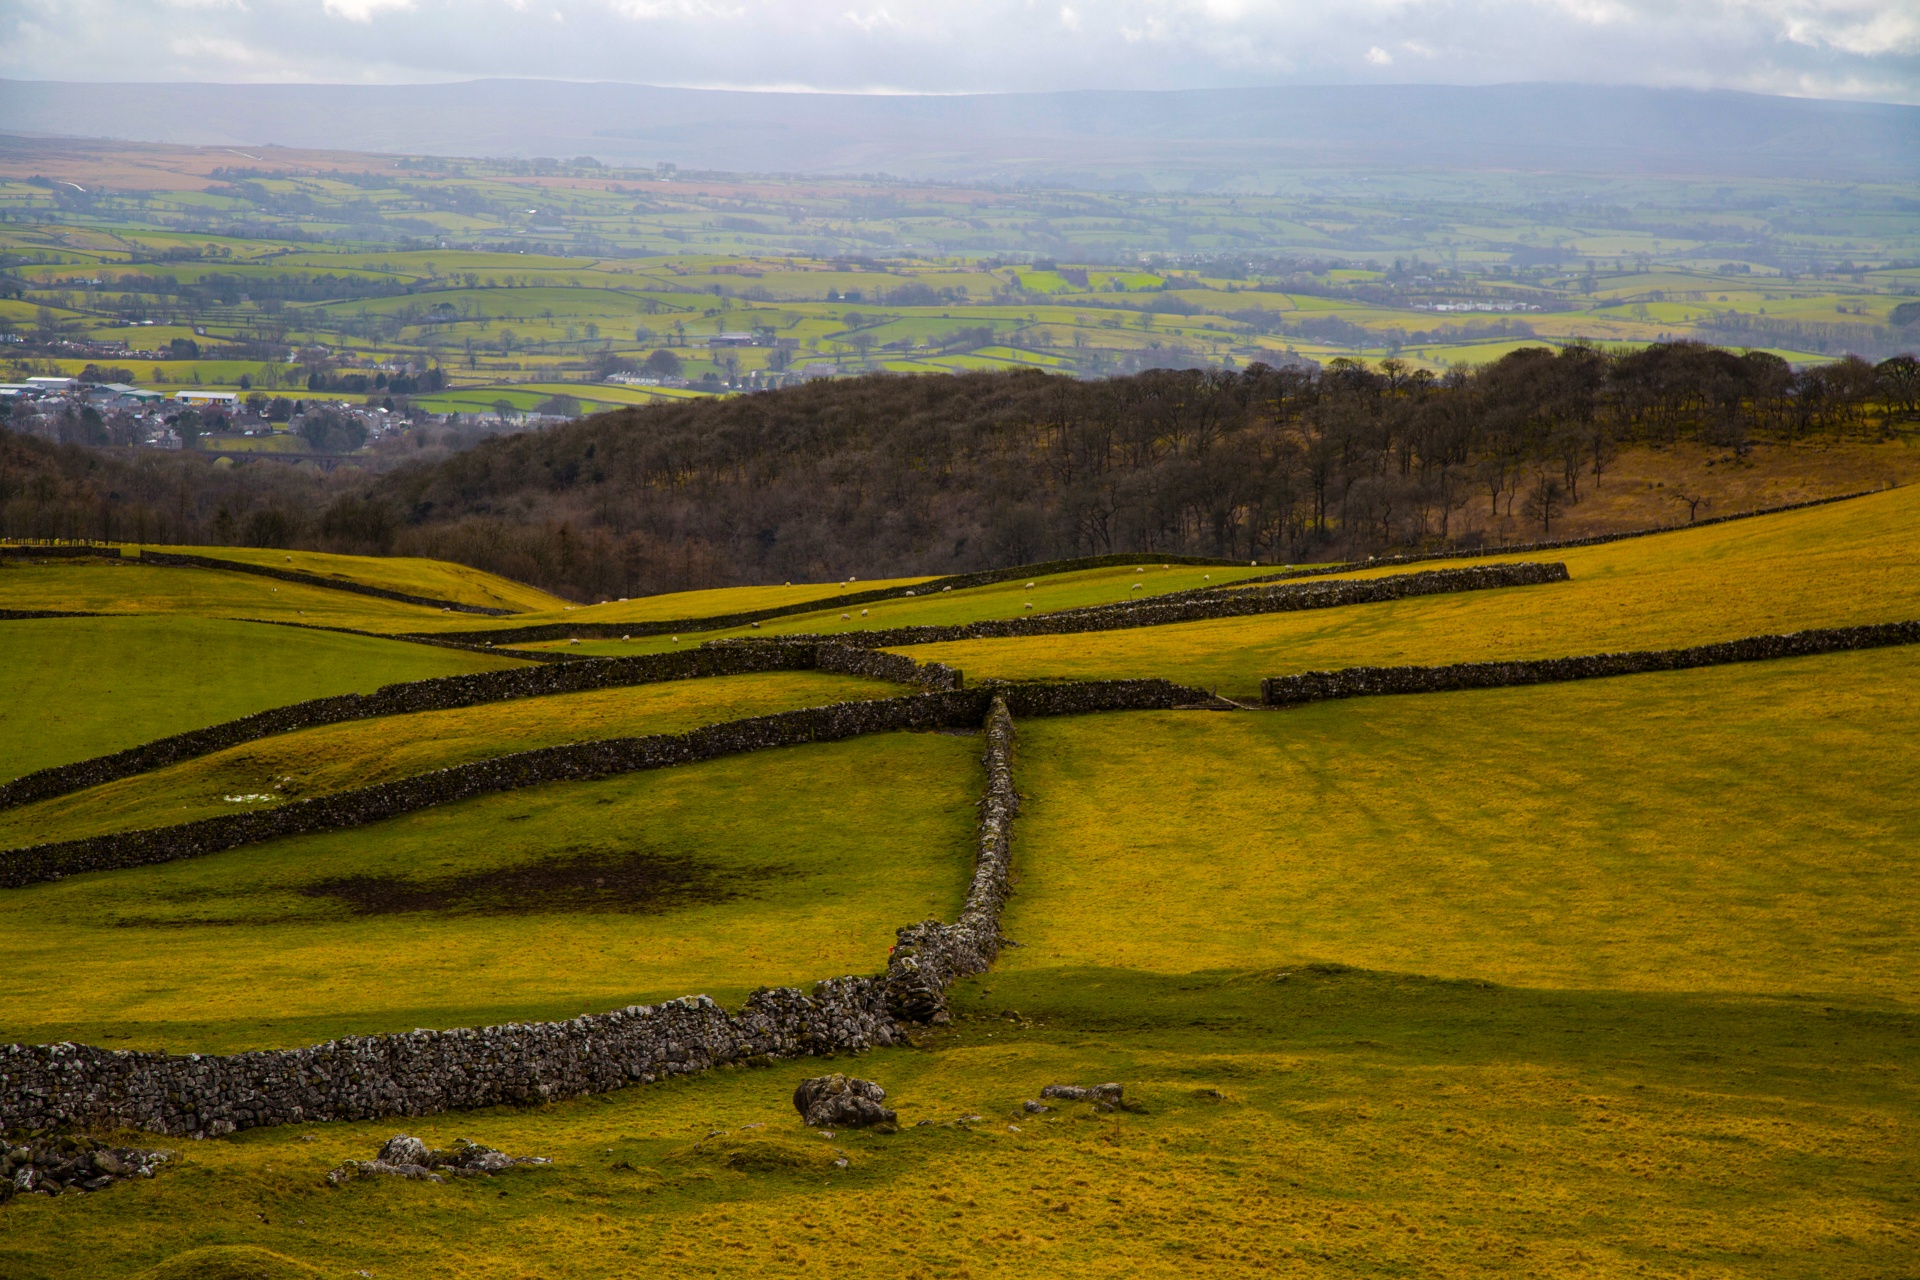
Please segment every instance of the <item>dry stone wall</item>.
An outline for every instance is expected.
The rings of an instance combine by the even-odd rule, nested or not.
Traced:
[[[989,688],[839,704],[730,721],[680,734],[610,739],[520,752],[328,796],[292,801],[281,806],[175,825],[23,847],[0,853],[0,888],[16,888],[86,872],[158,864],[222,851],[270,839],[352,827],[483,795],[559,781],[581,781],[696,762],[750,751],[845,739],[871,733],[962,727],[979,724],[996,690]],[[1032,714],[1069,714],[1122,709],[1158,709],[1208,702],[1209,694],[1159,680],[1006,687],[998,691],[1011,707]]]
[[[1241,565],[1242,561],[1189,556],[1114,554],[1050,562],[937,578],[911,585],[853,591],[827,598],[724,615],[642,622],[596,623],[585,622],[541,624],[522,627],[449,633],[424,633],[469,643],[521,644],[576,637],[609,639],[632,635],[654,635],[724,630],[782,617],[819,611],[831,607],[844,607],[994,584],[1020,578],[1142,563],[1146,560],[1187,565]]]
[[[223,558],[144,550],[139,558],[141,563],[160,566],[205,568],[256,575],[299,584],[469,614],[503,617],[515,615],[515,610],[480,606],[436,598],[420,596],[352,581]]]
[[[948,1021],[944,993],[955,979],[989,970],[1001,947],[999,922],[1011,885],[1011,833],[1019,802],[1013,779],[1014,723],[1005,697],[995,696],[985,722],[987,789],[983,798],[975,873],[959,919],[950,925],[931,920],[899,929],[885,979],[889,1011],[904,1022],[941,1023]]]
[[[65,558],[98,558],[121,559],[121,549],[117,546],[55,545],[38,546],[36,545],[0,545],[0,558],[46,559]]]
[[[834,642],[879,648],[987,638],[1014,638],[1109,631],[1194,621],[1367,604],[1425,595],[1542,584],[1569,580],[1564,564],[1520,562],[1507,564],[1425,572],[1356,581],[1337,581],[1200,594],[1182,593],[1174,597],[1061,611],[1027,617],[947,625],[914,626],[787,637],[796,642]],[[714,648],[729,642],[713,642]]]
[[[421,1115],[493,1105],[543,1103],[657,1081],[727,1063],[864,1050],[901,1040],[909,1022],[945,1020],[944,990],[957,976],[985,970],[1000,949],[999,916],[1009,891],[1011,825],[1017,805],[1012,772],[1013,723],[1005,695],[987,695],[985,762],[988,774],[974,879],[957,924],[924,923],[903,928],[884,975],[821,981],[810,990],[762,988],[731,1014],[703,995],[550,1023],[342,1038],[309,1048],[212,1056],[110,1050],[74,1044],[0,1046],[0,1130],[44,1131],[64,1126],[134,1127],[175,1136],[208,1137],[271,1124]],[[1151,681],[1121,682],[1082,695],[1080,703],[1173,705],[1191,691]],[[952,694],[927,697],[964,702],[984,695]]]
[[[124,751],[31,773],[0,786],[0,809],[25,804],[142,773],[274,735],[360,719],[469,707],[493,702],[688,679],[789,670],[820,670],[870,677],[942,692],[960,689],[962,673],[943,664],[919,664],[906,657],[835,644],[701,647],[681,652],[614,659],[583,659],[568,663],[429,679],[385,686],[370,694],[351,694],[305,701],[147,743]]]
[[[1361,667],[1264,679],[1261,699],[1269,706],[1284,706],[1331,699],[1541,684],[1695,668],[1920,643],[1920,622],[1902,622],[1754,637],[1688,648],[1625,652],[1553,659],[1465,663],[1439,666]]]
[[[1503,545],[1485,545],[1475,548],[1458,548],[1380,557],[1328,566],[1289,569],[1239,580],[1241,584],[1262,583],[1335,575],[1365,570],[1442,560],[1472,559],[1515,554],[1529,554],[1606,544],[1822,506],[1863,497],[1882,490],[1866,490],[1736,513],[1695,521],[1685,525],[1660,526],[1570,539]],[[1201,588],[1210,592],[1227,588]]]

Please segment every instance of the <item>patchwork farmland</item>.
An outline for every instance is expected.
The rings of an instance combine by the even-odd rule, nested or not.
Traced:
[[[1123,554],[967,575],[724,588],[582,605],[451,562],[222,547],[12,546],[0,562],[0,1106],[0,1275],[13,1276],[1351,1275],[1889,1276],[1914,1257],[1916,961],[1920,625],[1919,489],[1906,485],[1636,536],[1311,566]],[[399,1132],[551,1160],[477,1176],[355,1176]],[[829,1071],[878,1081],[895,1124],[803,1125],[790,1097]],[[169,1156],[121,1178],[83,1140]],[[1694,655],[1551,668],[1539,661],[1677,650]],[[1465,664],[1483,687],[1403,671]]]

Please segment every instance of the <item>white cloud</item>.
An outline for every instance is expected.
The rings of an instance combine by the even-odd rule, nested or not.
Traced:
[[[276,79],[430,81],[498,76],[621,80],[701,86],[784,84],[831,91],[897,90],[930,92],[1402,81],[1483,83],[1531,80],[1665,85],[1920,100],[1920,0],[964,0],[381,0],[0,0],[0,76],[86,76],[106,80],[249,78],[249,58]]]
[[[408,10],[413,8],[413,0],[323,0],[323,10],[330,15],[358,23],[370,23],[377,13],[390,10]]]

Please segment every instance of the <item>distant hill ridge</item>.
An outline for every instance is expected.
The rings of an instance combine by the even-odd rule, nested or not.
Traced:
[[[95,84],[0,80],[0,131],[189,144],[309,147],[450,155],[594,157],[611,164],[676,165],[749,172],[888,173],[915,178],[1140,186],[1150,173],[1182,172],[1213,182],[1280,168],[1542,169],[1568,172],[1834,179],[1911,179],[1920,175],[1920,107],[1676,89],[1551,84],[1319,86],[1173,91],[1092,91],[934,96],[770,93],[530,80],[485,80],[437,85]]]

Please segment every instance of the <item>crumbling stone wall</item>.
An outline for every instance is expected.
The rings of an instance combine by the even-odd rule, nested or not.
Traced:
[[[500,701],[699,678],[790,670],[818,670],[865,676],[937,691],[959,690],[964,680],[959,670],[940,664],[920,664],[907,657],[834,644],[701,647],[680,652],[612,659],[584,659],[564,664],[444,677],[387,685],[370,694],[349,694],[300,702],[154,741],[116,753],[37,771],[0,786],[0,809],[74,792],[278,734],[367,718],[462,708]]]
[[[0,558],[44,559],[67,558],[96,558],[121,559],[121,550],[118,546],[50,545],[45,546],[10,544],[0,546]]]
[[[269,1124],[426,1115],[454,1109],[557,1101],[755,1059],[860,1051],[900,1040],[907,1022],[943,1019],[945,989],[956,977],[988,967],[1000,946],[999,916],[1009,891],[1011,823],[1017,806],[1012,773],[1013,723],[1005,696],[955,693],[917,701],[988,699],[986,722],[988,789],[983,804],[975,875],[959,920],[950,927],[930,921],[904,928],[883,976],[827,979],[809,991],[761,988],[734,1014],[702,995],[558,1022],[341,1038],[308,1048],[218,1056],[111,1050],[73,1044],[0,1046],[0,1130],[43,1130],[62,1125],[129,1126],[172,1135],[208,1137]],[[1071,700],[1075,711],[1099,704],[1176,705],[1194,692],[1156,681],[1115,682]]]
[[[1543,584],[1569,580],[1564,563],[1515,563],[1423,572],[1362,580],[1287,585],[1216,592],[1185,592],[1169,596],[1006,619],[947,625],[925,625],[824,634],[802,634],[788,638],[801,642],[832,642],[881,648],[963,640],[1088,633],[1194,621],[1367,604],[1425,595]]]
[[[1438,666],[1358,667],[1332,671],[1316,671],[1262,680],[1262,701],[1270,706],[1282,706],[1331,699],[1552,683],[1920,643],[1920,622],[1903,622],[1752,637],[1727,642],[1667,650],[1636,651],[1550,659],[1463,663]]]
[[[468,643],[520,644],[570,638],[616,638],[628,635],[656,635],[731,629],[781,617],[813,612],[832,607],[844,608],[889,600],[995,584],[1016,579],[1123,565],[1137,565],[1148,561],[1189,565],[1240,565],[1246,562],[1205,557],[1139,553],[1102,555],[941,577],[910,585],[869,589],[780,606],[707,617],[612,623],[581,622],[541,624],[523,627],[436,634]]]
[[[0,853],[0,888],[15,888],[85,872],[164,863],[287,836],[358,826],[456,801],[556,781],[581,781],[696,762],[744,752],[850,738],[870,733],[962,727],[979,724],[995,691],[988,688],[845,703],[730,721],[679,734],[621,738],[535,749],[468,763],[365,788],[171,826],[27,846]],[[1209,694],[1159,680],[1086,682],[1073,685],[1007,686],[1001,693],[1009,705],[1030,714],[1067,714],[1120,709],[1157,709],[1208,702]]]
[[[946,1022],[945,990],[958,978],[987,971],[997,957],[1001,944],[999,921],[1011,887],[1011,832],[1019,804],[1011,767],[1016,730],[1005,697],[995,695],[985,722],[987,789],[982,801],[975,871],[963,909],[954,925],[931,920],[900,928],[885,978],[889,1010],[903,1022]]]

